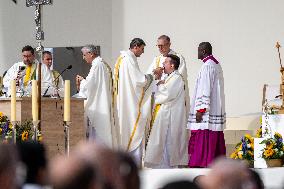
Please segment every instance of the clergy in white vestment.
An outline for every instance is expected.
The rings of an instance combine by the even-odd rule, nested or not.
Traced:
[[[112,102],[112,74],[111,69],[107,63],[98,55],[98,51],[94,45],[87,45],[82,48],[83,59],[89,64],[91,64],[91,68],[89,74],[85,79],[79,75],[76,76],[80,96],[87,98],[85,102],[85,115],[87,120],[87,135],[90,139],[94,139],[98,142],[103,144],[111,148],[115,148],[117,145],[117,132],[115,128],[114,121]]]
[[[149,98],[152,92],[150,86],[153,80],[153,76],[150,74],[146,75],[140,71],[138,64],[137,59],[144,51],[145,42],[139,38],[134,38],[130,44],[130,49],[126,51],[122,51],[115,65],[114,77],[115,95],[118,119],[118,123],[120,128],[121,144],[121,148],[131,153],[135,159],[139,166],[141,166],[142,157],[143,149],[143,144],[144,134],[147,118],[147,112],[142,111],[142,107],[145,105],[145,101]]]
[[[164,73],[168,75],[165,80],[158,81],[158,86],[154,96],[155,104],[155,109],[153,114],[151,123],[150,134],[146,148],[145,157],[145,166],[152,168],[173,168],[182,165],[187,165],[188,161],[188,138],[186,126],[187,122],[186,114],[187,115],[185,100],[185,83],[181,75],[178,71],[178,68],[180,64],[180,59],[177,55],[168,54],[163,64],[164,69]]]
[[[50,71],[51,71],[53,84],[57,89],[64,90],[64,82],[62,77],[59,73],[59,72],[53,69],[51,69],[53,60],[52,53],[49,51],[44,51],[42,54],[42,63],[46,65]]]
[[[35,58],[34,49],[30,46],[28,45],[22,48],[22,59],[23,61],[15,63],[7,72],[3,79],[3,84],[6,89],[8,92],[8,97],[10,94],[10,86],[11,80],[16,80],[16,84],[17,86],[22,88],[23,90],[31,92],[31,80],[35,80],[38,79],[38,62]],[[42,92],[43,94],[45,90],[48,86],[52,86],[52,76],[46,65],[42,64],[41,69],[41,82]]]
[[[160,54],[161,55],[156,56],[148,69],[147,73],[152,73],[152,71],[158,68],[163,67],[163,62],[165,61],[166,57],[168,54],[172,54],[178,56],[180,59],[180,65],[178,69],[178,71],[181,75],[183,79],[185,84],[186,100],[188,110],[189,112],[189,104],[190,102],[188,85],[187,74],[187,68],[186,63],[184,58],[181,54],[174,51],[170,48],[171,44],[171,41],[169,36],[165,35],[161,35],[158,39],[157,42],[157,46],[159,50]],[[166,74],[163,74],[161,79],[166,79],[164,78],[168,76]]]
[[[199,44],[198,51],[198,59],[202,59],[203,64],[197,78],[195,87],[191,102],[191,105],[187,127],[191,130],[191,136],[189,142],[189,167],[206,167],[217,157],[225,154],[226,150],[223,130],[224,130],[226,122],[225,104],[224,83],[223,72],[220,63],[212,56],[212,45],[208,42],[203,42]]]

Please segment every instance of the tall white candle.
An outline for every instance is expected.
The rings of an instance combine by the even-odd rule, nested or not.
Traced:
[[[37,86],[37,82],[36,80],[32,80],[32,113],[33,121],[38,121],[38,102],[37,98],[38,94],[37,95],[38,91]]]
[[[64,97],[64,121],[65,121],[69,122],[70,120],[70,80],[65,80],[65,84]]]
[[[15,80],[11,80],[11,121],[16,121],[16,82]]]

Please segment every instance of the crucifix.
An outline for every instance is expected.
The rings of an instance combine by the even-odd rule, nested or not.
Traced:
[[[28,7],[35,6],[35,14],[36,32],[36,38],[38,45],[36,48],[36,52],[40,60],[39,59],[38,75],[37,73],[38,77],[38,119],[41,120],[41,67],[42,55],[44,48],[42,45],[42,41],[44,40],[44,33],[42,29],[41,11],[42,5],[50,5],[52,4],[52,0],[26,0],[26,6]],[[34,137],[36,141],[37,139],[37,128],[38,126],[40,130],[40,122],[36,123],[34,123],[34,131],[35,136]]]
[[[278,41],[276,44],[276,47],[278,51],[278,56],[280,64],[281,80],[280,89],[280,93],[282,100],[282,104],[278,113],[280,114],[284,114],[284,66],[283,68],[281,58],[280,51],[280,47],[281,47]]]

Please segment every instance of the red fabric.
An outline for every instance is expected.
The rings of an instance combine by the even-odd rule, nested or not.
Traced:
[[[197,112],[204,113],[206,112],[206,108],[202,109],[197,110]]]

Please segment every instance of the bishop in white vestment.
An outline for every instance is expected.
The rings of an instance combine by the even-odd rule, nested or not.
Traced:
[[[226,118],[225,107],[224,81],[222,68],[219,62],[212,56],[212,45],[208,42],[202,42],[198,48],[198,58],[204,62],[198,75],[194,91],[192,98],[190,112],[188,122],[188,127],[191,131],[191,136],[189,142],[189,154],[190,158],[189,163],[189,167],[206,167],[217,157],[221,155],[225,155],[226,150],[223,130],[225,129]]]
[[[117,147],[117,132],[114,125],[114,120],[112,102],[112,76],[110,67],[105,63],[101,57],[97,55],[96,49],[94,45],[86,45],[82,50],[84,60],[92,65],[90,71],[88,75],[85,80],[82,76],[77,75],[77,79],[80,84],[79,89],[79,95],[88,99],[85,102],[85,114],[87,118],[88,122],[87,132],[90,138],[94,138],[98,142],[104,144],[111,148]]]
[[[187,144],[187,140],[188,138],[186,126],[187,120],[186,116],[185,91],[185,84],[180,73],[178,71],[180,59],[174,55],[167,55],[164,65],[164,72],[169,75],[165,80],[158,83],[158,89],[155,93],[155,109],[151,126],[151,131],[146,148],[145,163],[145,167],[158,168],[172,168],[181,165],[187,165],[188,161]]]
[[[144,134],[147,118],[147,112],[142,111],[142,107],[145,105],[145,101],[149,98],[151,93],[151,89],[150,84],[152,83],[153,77],[151,74],[146,75],[141,72],[138,64],[137,59],[144,51],[145,42],[141,38],[136,38],[131,41],[130,45],[130,49],[127,51],[122,51],[115,65],[114,78],[115,92],[115,96],[117,108],[118,122],[120,129],[120,134],[121,148],[131,153],[134,157],[139,166],[141,166],[141,161],[143,149],[143,144]]]

